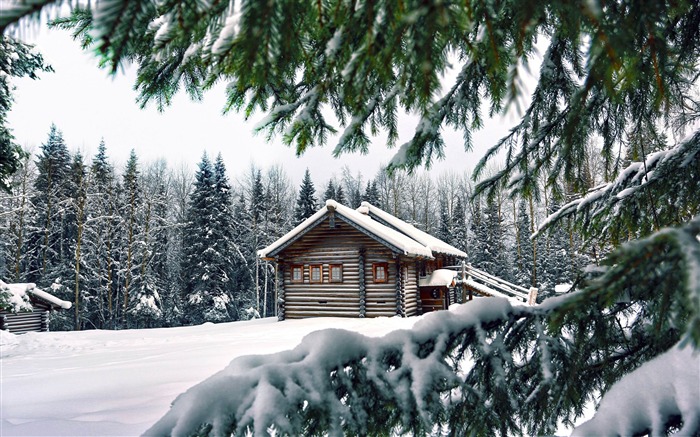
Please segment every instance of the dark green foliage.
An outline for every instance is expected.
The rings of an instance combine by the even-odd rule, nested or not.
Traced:
[[[124,230],[121,234],[121,243],[122,251],[119,255],[121,264],[120,275],[124,278],[123,289],[123,297],[121,317],[122,327],[126,329],[129,325],[128,316],[130,308],[135,300],[136,290],[134,286],[134,277],[137,273],[140,255],[138,245],[138,238],[143,225],[140,208],[142,200],[142,191],[138,158],[133,148],[123,174],[123,185],[121,193],[119,207],[123,222]]]
[[[469,262],[475,267],[510,282],[512,271],[512,260],[510,256],[511,251],[507,244],[504,221],[497,203],[492,199],[488,199],[484,209],[478,208],[475,216],[472,217],[472,225],[473,243],[469,255]]]
[[[368,181],[365,191],[362,197],[362,201],[366,201],[375,206],[379,206],[381,201],[375,180],[370,180],[372,181]]]
[[[446,241],[455,247],[466,252],[467,244],[467,223],[465,215],[465,207],[462,201],[462,197],[459,196],[453,209],[451,218],[452,224],[451,239]]]
[[[34,282],[40,277],[55,269],[54,274],[60,274],[66,263],[70,263],[71,254],[68,245],[69,240],[63,238],[64,232],[70,232],[66,227],[70,224],[66,219],[66,201],[71,193],[69,188],[70,166],[71,158],[61,132],[52,124],[46,143],[42,144],[41,153],[36,162],[38,174],[34,183],[35,195],[32,202],[36,210],[34,229],[29,239],[29,245],[32,257],[29,267],[28,278]],[[66,280],[66,276],[54,276],[47,284],[39,283],[43,286],[49,286],[57,277]]]
[[[537,286],[533,281],[533,270],[534,266],[533,259],[533,242],[530,238],[532,229],[529,215],[526,208],[524,199],[519,202],[516,226],[517,237],[516,242],[517,245],[516,250],[517,254],[515,282],[524,287]]]
[[[12,77],[28,77],[34,79],[38,78],[37,73],[41,71],[49,72],[53,71],[51,67],[44,64],[42,56],[31,51],[32,47],[13,38],[2,35],[4,26],[3,22],[11,17],[9,11],[4,10],[0,16],[0,190],[10,191],[9,177],[21,167],[23,158],[27,156],[22,148],[14,142],[15,139],[7,125],[7,114],[11,107],[13,99],[12,93],[13,87],[10,81]]]
[[[308,169],[305,172],[300,189],[298,194],[295,212],[295,225],[300,223],[317,212],[318,207],[315,195],[315,188],[311,179]]]
[[[117,300],[118,251],[120,223],[118,197],[119,189],[114,169],[108,160],[105,143],[102,139],[98,147],[98,153],[92,160],[89,191],[92,195],[88,204],[88,212],[94,219],[93,226],[88,228],[87,239],[91,241],[94,250],[93,255],[87,257],[92,273],[87,279],[89,288],[94,294],[94,311],[90,317],[92,325],[98,328],[113,328],[116,320]]]
[[[554,289],[556,285],[566,283],[571,284],[575,281],[578,269],[578,257],[571,245],[573,237],[569,232],[574,230],[566,227],[566,221],[561,221],[559,226],[551,228],[548,232],[541,233],[535,242],[538,246],[538,269],[537,280],[540,291],[539,296],[543,299],[554,295]],[[549,213],[553,213],[559,210],[560,206],[554,199],[549,206]]]
[[[452,227],[451,218],[447,209],[446,199],[444,199],[439,202],[439,216],[438,231],[436,236],[443,241],[448,242],[452,241],[451,229]]]
[[[195,177],[194,188],[191,195],[187,216],[188,220],[185,226],[183,269],[186,275],[185,290],[185,323],[197,324],[207,321],[228,321],[234,318],[230,288],[231,254],[228,246],[233,232],[231,220],[231,201],[228,182],[222,160],[218,158],[214,167],[205,153]]]

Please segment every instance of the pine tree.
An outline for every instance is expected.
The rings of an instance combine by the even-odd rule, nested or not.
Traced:
[[[519,204],[516,224],[517,240],[517,267],[515,275],[515,282],[524,287],[538,286],[533,281],[533,271],[534,267],[533,260],[533,242],[530,237],[531,233],[531,225],[528,211],[524,200],[520,200]]]
[[[37,221],[33,216],[36,212],[32,202],[34,180],[36,176],[36,170],[28,152],[22,160],[19,170],[13,174],[9,184],[10,191],[6,193],[0,190],[0,208],[6,212],[0,219],[0,228],[7,229],[6,236],[0,243],[0,276],[14,282],[26,282],[27,271],[31,253],[28,249],[27,240],[30,234],[30,226]]]
[[[337,185],[335,192],[335,200],[339,203],[345,205],[346,201],[345,194],[341,185]]]
[[[74,255],[71,267],[74,273],[71,281],[66,283],[72,285],[73,292],[74,330],[81,330],[86,323],[93,302],[85,283],[86,278],[91,276],[92,272],[86,272],[87,265],[85,260],[84,247],[86,229],[89,225],[87,216],[88,206],[88,171],[81,154],[79,152],[74,155],[71,167],[71,175],[68,186],[69,198],[69,206],[68,213],[66,218],[71,229],[71,236],[68,241]]]
[[[167,223],[166,208],[167,198],[165,177],[166,167],[165,162],[161,160],[153,164],[146,169],[142,178],[142,187],[143,199],[141,211],[142,225],[138,240],[139,244],[139,262],[132,282],[135,293],[133,306],[128,311],[134,327],[154,327],[162,325],[164,315],[163,297],[167,290],[167,279],[165,270],[167,238]]]
[[[576,257],[571,251],[568,231],[562,226],[552,227],[548,232],[539,235],[538,241],[542,249],[537,252],[541,254],[539,262],[541,267],[539,276],[541,296],[543,299],[554,295],[554,289],[556,285],[565,283],[572,284],[577,273],[572,269],[572,257]],[[554,213],[560,209],[559,203],[553,199],[549,206],[549,214]]]
[[[123,242],[121,257],[124,281],[123,288],[123,297],[121,317],[122,328],[129,328],[128,315],[134,299],[133,290],[133,278],[138,262],[138,238],[141,230],[140,209],[142,197],[142,191],[138,161],[135,151],[132,150],[123,175],[123,187],[121,205],[124,229]]]
[[[95,222],[87,230],[87,237],[92,243],[92,253],[87,256],[87,261],[94,275],[88,278],[88,288],[93,291],[95,298],[94,311],[89,318],[94,326],[101,329],[115,327],[117,302],[115,301],[117,285],[118,255],[117,249],[119,224],[121,220],[119,214],[117,181],[113,167],[108,160],[105,142],[101,139],[97,154],[94,158],[90,170],[89,191],[92,196],[91,200],[88,204],[88,213]]]
[[[467,248],[467,225],[464,206],[461,196],[458,196],[456,204],[453,211],[451,223],[451,239],[447,241],[455,247],[466,252]]]
[[[362,201],[366,201],[375,206],[379,207],[381,202],[375,179],[367,182],[367,187],[366,185],[365,191],[362,197]]]
[[[444,198],[439,201],[440,207],[439,221],[437,237],[443,241],[448,242],[452,241],[452,236],[451,231],[452,227],[451,218],[448,209],[447,202]]]
[[[246,310],[250,308],[255,309],[256,304],[255,287],[255,263],[251,261],[251,256],[255,253],[250,236],[251,228],[249,225],[249,219],[245,196],[240,192],[234,211],[234,238],[235,260],[233,264],[233,279],[232,288],[237,290],[237,300],[236,305],[239,310],[238,318],[241,318],[241,310]]]
[[[42,152],[36,162],[38,174],[34,184],[35,195],[32,201],[36,210],[34,230],[28,243],[32,252],[32,258],[28,267],[28,279],[44,287],[48,287],[57,279],[66,280],[70,272],[66,269],[71,258],[67,244],[67,221],[65,221],[68,180],[70,173],[70,155],[61,133],[56,126],[52,125],[46,142],[41,147]]]
[[[295,212],[295,224],[299,224],[307,218],[313,215],[318,210],[317,201],[315,194],[315,188],[311,179],[310,173],[307,167],[304,175],[297,200]]]
[[[185,229],[184,252],[182,271],[187,275],[185,286],[185,307],[184,316],[187,323],[198,324],[207,321],[218,322],[231,320],[235,317],[230,286],[230,273],[232,266],[229,257],[230,237],[232,233],[230,218],[230,206],[229,187],[223,160],[219,157],[214,167],[205,152],[195,177],[194,188],[191,194]]]
[[[215,201],[213,205],[214,210],[214,233],[212,237],[216,256],[216,267],[219,284],[215,301],[215,307],[227,306],[226,314],[209,314],[207,319],[214,320],[235,319],[239,309],[236,304],[240,299],[233,294],[239,292],[232,287],[235,261],[234,220],[232,190],[221,154],[218,154],[214,164],[214,197]]]
[[[330,199],[335,200],[336,193],[336,189],[334,184],[333,179],[330,179],[327,186],[322,199],[323,201],[324,202]]]
[[[43,71],[48,72],[54,70],[49,66],[45,65],[43,58],[40,54],[32,52],[32,46],[21,42],[14,38],[2,34],[2,24],[0,24],[0,191],[10,192],[10,177],[22,168],[25,160],[29,155],[16,143],[10,129],[7,125],[7,115],[10,111],[13,100],[12,92],[14,88],[10,82],[11,77],[26,77],[33,79],[38,79],[37,73]],[[3,17],[1,21],[5,21],[5,14],[9,11],[3,10]]]
[[[184,286],[184,319],[187,324],[198,324],[204,322],[204,313],[207,309],[208,281],[211,274],[209,270],[211,263],[209,247],[210,243],[211,206],[214,202],[212,188],[214,183],[213,178],[213,170],[208,157],[205,152],[200,162],[195,177],[194,185],[189,202],[183,242],[182,270],[186,276]]]

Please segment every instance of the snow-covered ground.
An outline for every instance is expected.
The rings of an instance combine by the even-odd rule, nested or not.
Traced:
[[[272,353],[293,348],[310,332],[326,328],[340,328],[355,331],[370,336],[381,336],[395,329],[410,328],[421,317],[362,319],[321,318],[279,322],[271,318],[253,321],[170,328],[118,331],[99,331],[32,333],[17,335],[0,333],[0,436],[30,435],[53,436],[65,435],[78,436],[139,435],[166,413],[176,396],[227,366],[231,360],[242,355]]]

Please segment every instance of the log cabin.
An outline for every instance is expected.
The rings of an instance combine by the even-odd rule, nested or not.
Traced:
[[[346,317],[413,316],[423,312],[418,282],[443,266],[455,264],[465,258],[467,254],[364,201],[356,211],[333,200],[328,200],[320,210],[269,246],[257,252],[260,258],[274,262],[278,277],[278,320],[323,316]]]
[[[62,300],[38,288],[32,283],[8,284],[0,280],[0,326],[0,330],[6,330],[15,334],[30,332],[40,332],[49,330],[49,316],[51,311],[69,309],[73,306],[70,302]]]

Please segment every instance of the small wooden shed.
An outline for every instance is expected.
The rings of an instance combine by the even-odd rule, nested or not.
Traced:
[[[258,257],[275,262],[278,274],[278,319],[326,316],[347,317],[410,316],[422,313],[419,280],[441,266],[466,257],[465,253],[397,218],[365,202],[356,211],[329,199],[323,208],[278,240],[258,252]]]
[[[51,311],[71,308],[71,302],[62,300],[38,288],[32,283],[22,283],[8,284],[0,280],[0,330],[7,330],[12,333],[40,332],[49,330],[49,315]]]

